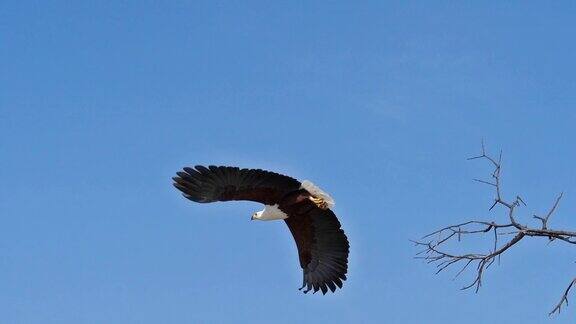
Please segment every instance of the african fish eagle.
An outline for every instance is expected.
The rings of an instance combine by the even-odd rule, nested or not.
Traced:
[[[342,283],[346,278],[349,249],[349,242],[337,218],[330,208],[334,207],[334,200],[326,193],[309,181],[300,182],[293,178],[272,172],[259,169],[241,169],[237,167],[217,166],[196,166],[192,168],[186,167],[177,173],[173,185],[182,192],[185,198],[198,203],[207,203],[221,201],[244,200],[258,202],[265,205],[264,209],[253,214],[251,220],[284,220],[288,227],[296,243],[301,268],[303,269],[303,282],[300,290],[306,287],[304,294],[311,290],[317,293],[320,289],[324,295],[329,289],[334,293],[337,287],[342,288]]]

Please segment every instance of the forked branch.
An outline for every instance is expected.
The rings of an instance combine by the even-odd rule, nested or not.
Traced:
[[[505,208],[507,216],[507,223],[488,221],[473,220],[459,224],[447,226],[431,233],[416,241],[412,241],[415,245],[424,248],[416,254],[416,258],[421,259],[431,264],[436,264],[437,274],[453,265],[460,264],[462,268],[456,273],[455,278],[464,272],[470,265],[474,265],[476,273],[473,281],[461,288],[464,290],[474,288],[477,293],[481,286],[484,272],[506,251],[527,237],[547,237],[550,241],[559,240],[571,244],[576,244],[576,232],[550,229],[549,224],[550,218],[555,213],[564,193],[559,194],[549,211],[543,216],[533,215],[533,219],[538,219],[541,223],[539,227],[532,227],[519,223],[516,218],[515,212],[520,205],[526,206],[524,200],[518,195],[512,200],[506,200],[502,195],[501,184],[502,152],[495,158],[487,154],[483,143],[480,155],[469,158],[468,160],[482,159],[488,162],[494,167],[490,180],[474,179],[476,181],[494,188],[494,201],[489,210],[499,205]],[[487,253],[477,253],[457,254],[447,252],[444,247],[449,242],[460,242],[464,237],[476,235],[484,235],[492,233],[492,246]],[[570,282],[561,299],[549,314],[560,313],[562,306],[568,303],[568,296],[572,288],[576,283],[576,278]],[[499,237],[509,237],[503,243],[499,242]]]

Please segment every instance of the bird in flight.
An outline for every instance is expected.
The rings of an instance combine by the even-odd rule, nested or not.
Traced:
[[[241,169],[237,167],[221,166],[199,166],[192,168],[186,167],[173,178],[175,187],[182,192],[184,197],[194,202],[203,203],[222,201],[247,200],[264,204],[264,209],[253,214],[251,220],[284,220],[288,227],[296,243],[301,268],[303,269],[303,283],[299,290],[305,289],[303,293],[322,291],[323,295],[329,290],[334,292],[337,287],[341,288],[346,278],[349,249],[349,242],[336,216],[331,209],[334,205],[334,200],[326,193],[309,181],[300,182],[294,178],[268,171],[257,169]]]

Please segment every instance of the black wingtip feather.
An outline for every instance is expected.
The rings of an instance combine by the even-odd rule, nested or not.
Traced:
[[[328,290],[325,284],[324,283],[320,285],[320,289],[322,290],[322,294],[324,295],[326,294]]]
[[[199,172],[194,169],[189,167],[184,167],[183,170],[187,173],[191,175],[196,173]]]
[[[340,288],[344,287],[343,286],[343,283],[342,282],[339,278],[335,278],[334,281],[335,284]]]
[[[327,287],[332,291],[330,292],[335,292],[336,288],[336,287],[332,281],[328,281],[325,283],[329,286]]]

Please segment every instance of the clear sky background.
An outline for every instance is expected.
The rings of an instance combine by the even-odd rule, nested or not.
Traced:
[[[465,159],[479,152],[482,137],[492,152],[504,149],[503,189],[508,198],[520,193],[529,205],[518,214],[524,224],[533,213],[547,210],[560,190],[566,195],[550,226],[576,229],[575,123],[576,119],[576,6],[568,0],[548,3],[524,1],[452,2],[368,2],[126,1],[93,2],[1,1],[0,14],[0,323],[190,323],[194,322],[333,323],[572,323],[576,315],[576,304],[549,321],[547,314],[576,272],[575,248],[541,239],[528,239],[504,254],[501,264],[488,270],[479,294],[458,289],[472,280],[471,271],[453,282],[454,271],[434,276],[434,268],[412,258],[417,249],[408,241],[440,227],[474,218],[506,221],[503,209],[488,212],[493,192],[470,179],[489,175],[488,166]],[[250,222],[250,215],[262,206],[247,202],[200,205],[184,200],[172,186],[170,177],[182,167],[196,164],[219,164],[263,168],[314,181],[336,198],[335,210],[351,242],[349,278],[343,289],[332,295],[302,295],[297,289],[302,280],[295,245],[283,222]],[[469,244],[466,251],[486,252],[491,244]]]

